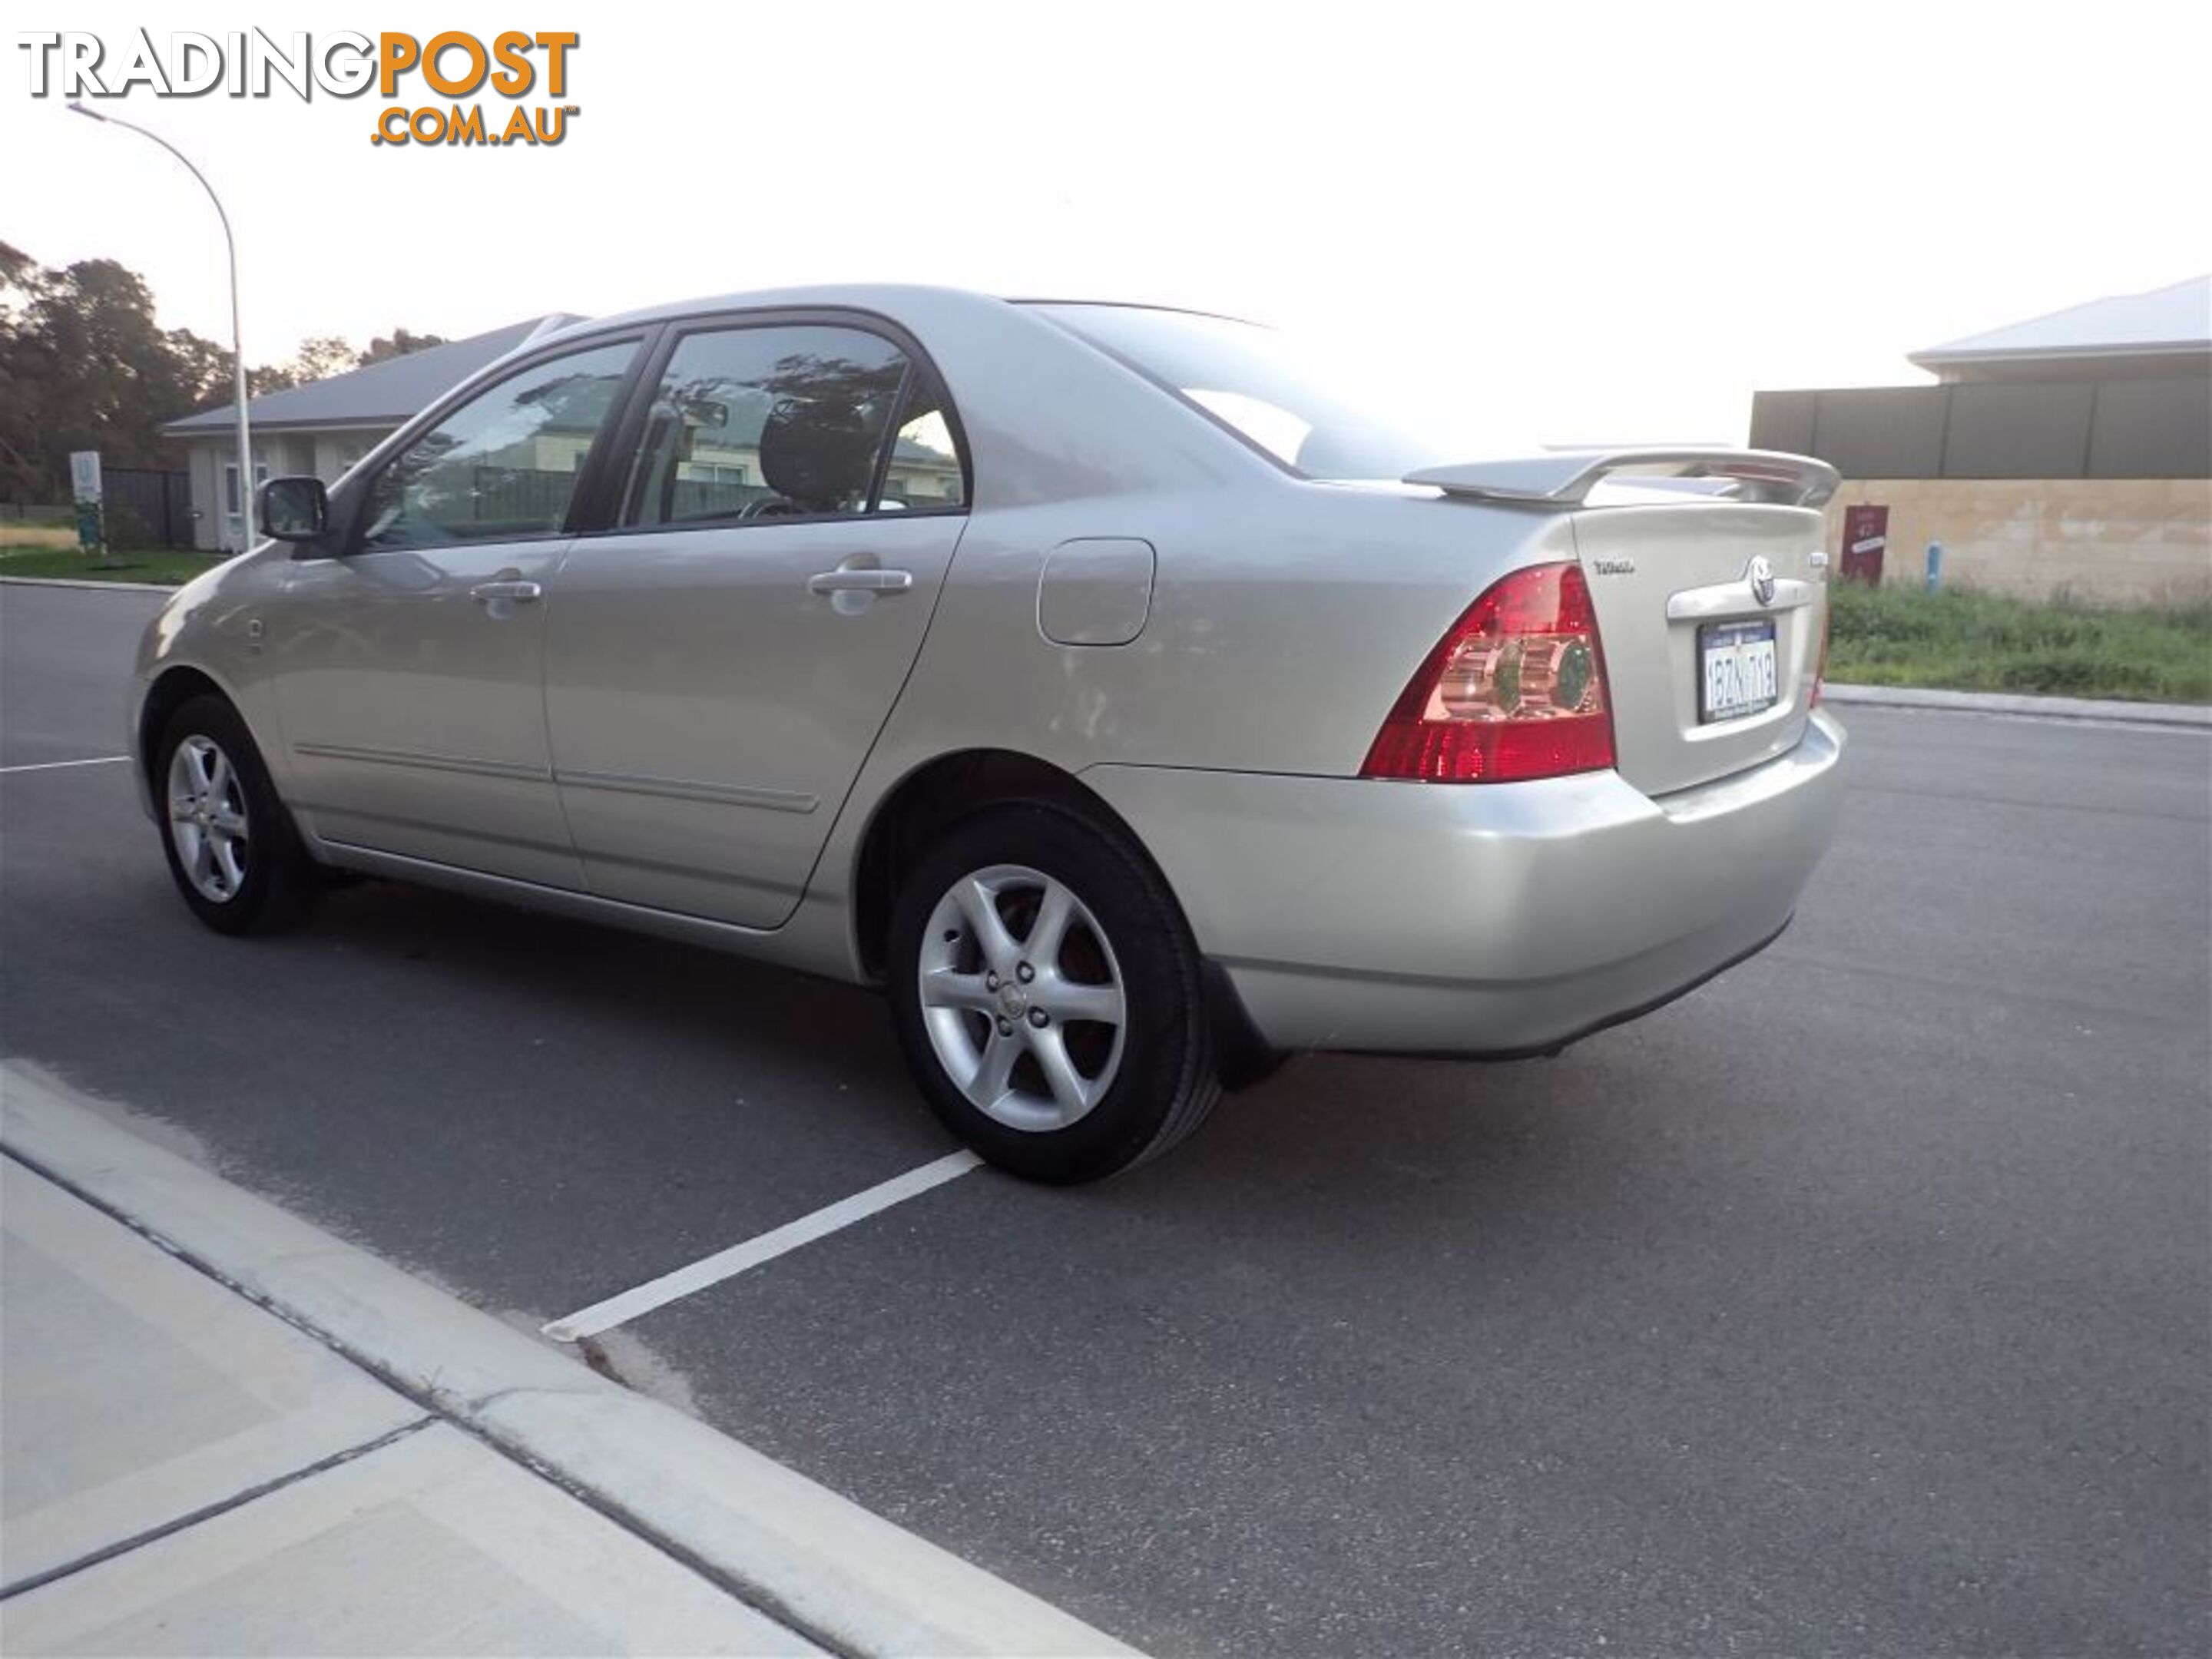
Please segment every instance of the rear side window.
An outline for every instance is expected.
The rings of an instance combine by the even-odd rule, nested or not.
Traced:
[[[525,538],[558,532],[562,528],[586,457],[613,407],[637,345],[632,342],[588,349],[533,364],[459,405],[392,459],[371,484],[362,544],[368,550],[440,546],[459,542]]]
[[[913,511],[966,505],[965,468],[951,428],[948,404],[931,377],[918,369],[911,381],[887,467],[882,507],[889,509],[894,503]]]
[[[1372,368],[1335,361],[1275,331],[1218,317],[1152,308],[1102,304],[1046,303],[1037,309],[1173,394],[1190,403],[1279,465],[1307,477],[1392,480],[1415,468],[1485,453],[1490,447],[1457,435],[1457,420],[1418,429],[1385,414],[1395,401],[1388,389],[1372,386]]]
[[[679,339],[660,379],[623,487],[622,523],[635,526],[858,516],[879,511],[959,507],[965,503],[964,471],[942,397],[929,390],[930,379],[892,342],[864,330],[816,325],[774,325],[697,331]]]

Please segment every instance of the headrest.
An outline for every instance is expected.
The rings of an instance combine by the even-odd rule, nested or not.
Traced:
[[[810,512],[835,512],[848,506],[852,497],[866,494],[871,483],[877,444],[850,404],[787,398],[775,404],[764,423],[758,443],[763,479],[770,489]]]

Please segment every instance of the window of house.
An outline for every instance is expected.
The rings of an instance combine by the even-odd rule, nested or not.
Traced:
[[[240,496],[239,468],[234,461],[224,465],[224,488],[227,514],[234,517],[241,515],[242,508]],[[264,482],[270,475],[267,463],[257,460],[254,465],[256,483]]]
[[[518,372],[459,405],[390,459],[370,486],[363,545],[379,550],[480,540],[525,538],[558,532],[565,524],[584,463],[613,408],[637,345],[625,341],[549,359]]]

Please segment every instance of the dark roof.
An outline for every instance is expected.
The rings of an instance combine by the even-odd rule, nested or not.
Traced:
[[[422,410],[441,394],[527,340],[534,332],[578,319],[562,313],[554,313],[382,362],[314,382],[249,399],[248,414],[254,427],[275,429],[342,426],[396,427]],[[234,406],[227,403],[167,423],[161,429],[168,436],[185,437],[228,431],[234,420]]]
[[[2212,348],[2212,276],[2198,276],[2147,293],[2107,297],[1910,354],[1909,361],[1929,369],[1974,362],[2125,356],[2204,351]]]

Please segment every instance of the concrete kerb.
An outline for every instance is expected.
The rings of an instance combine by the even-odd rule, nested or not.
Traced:
[[[1841,704],[1993,714],[2212,731],[2212,707],[2042,696],[2015,695],[1828,683],[1822,689],[1823,698]]]
[[[0,1142],[10,1152],[401,1389],[534,1468],[775,1619],[846,1655],[1126,1655],[1133,1650],[689,1417],[598,1376],[581,1364],[128,1132],[33,1069],[13,1064],[0,1068]]]
[[[0,574],[0,586],[45,586],[95,591],[111,591],[129,592],[174,593],[178,585],[124,582],[64,578],[42,578]]]

